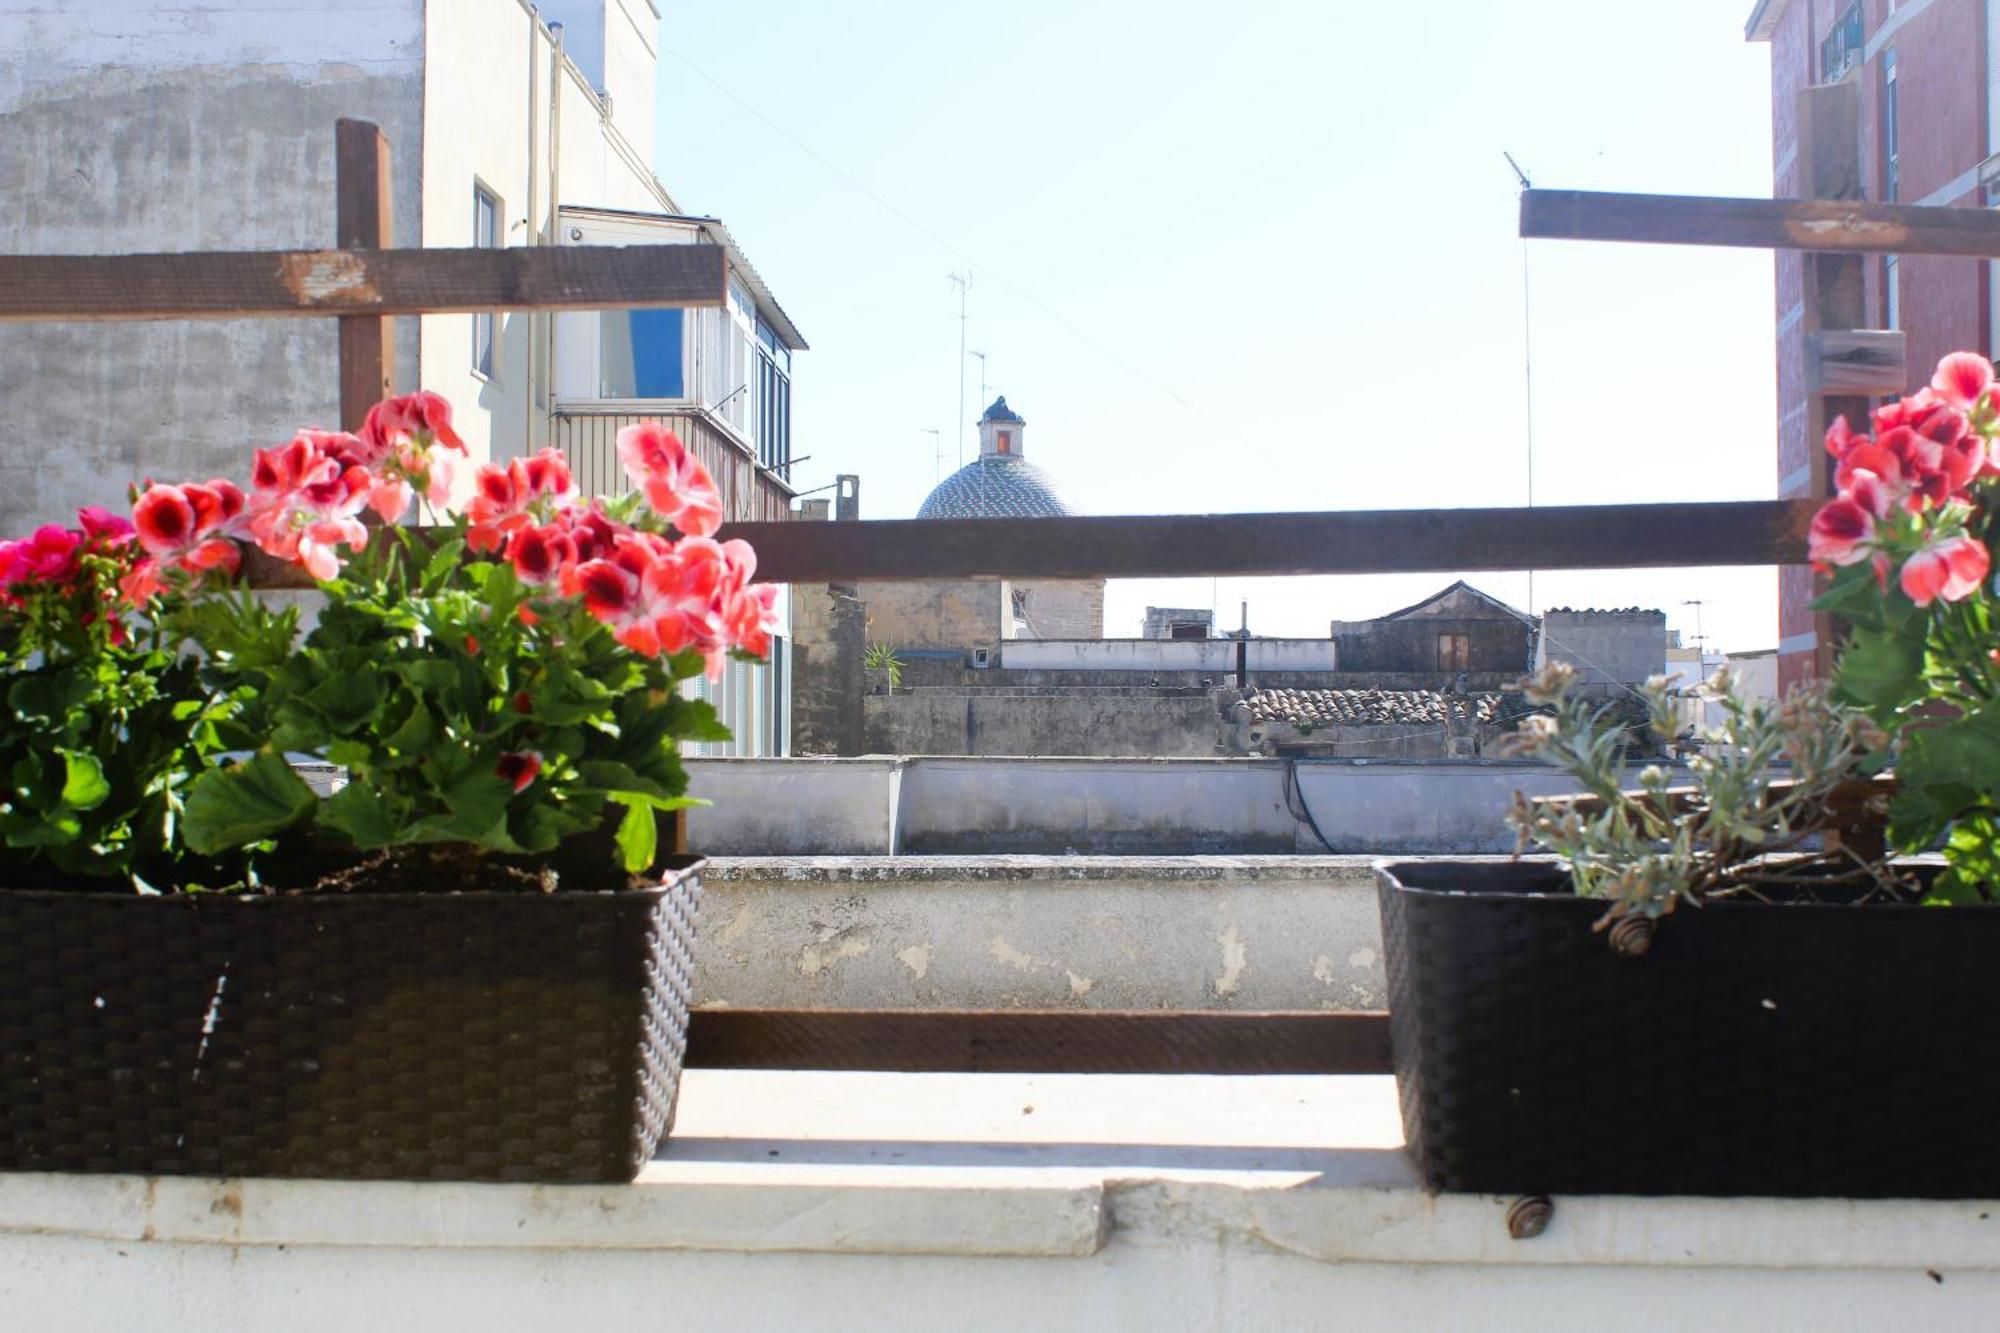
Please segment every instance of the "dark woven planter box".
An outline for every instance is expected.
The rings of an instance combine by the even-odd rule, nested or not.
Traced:
[[[670,1127],[686,1041],[699,861],[683,860],[658,889],[610,893],[148,897],[54,892],[0,892],[0,1170],[368,1179],[623,1182],[632,1179]]]
[[[1964,1198],[2000,1198],[2000,1140],[1986,1111],[2000,1103],[2000,909],[1728,903],[1674,912],[1641,958],[1617,957],[1593,928],[1605,904],[1571,896],[1564,871],[1547,864],[1407,861],[1377,865],[1395,1066],[1407,1143],[1430,1189],[1498,1193],[1592,1193]]]

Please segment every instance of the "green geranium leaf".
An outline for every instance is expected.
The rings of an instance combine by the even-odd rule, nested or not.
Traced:
[[[1881,720],[1887,720],[1900,706],[1923,693],[1921,677],[1925,650],[1921,636],[1900,634],[1890,630],[1859,629],[1841,653],[1835,677],[1838,695],[1864,708]]]
[[[90,810],[101,804],[110,794],[111,786],[100,763],[93,755],[65,750],[60,753],[65,766],[65,775],[61,798],[64,805],[75,810]]]
[[[372,720],[379,705],[381,697],[378,676],[370,669],[334,673],[306,694],[301,702],[319,712],[335,731],[348,731]]]
[[[379,795],[370,784],[350,781],[320,807],[317,824],[342,832],[359,848],[371,848],[389,845],[397,841],[397,829]]]
[[[628,802],[626,812],[619,824],[616,837],[623,865],[628,873],[639,874],[651,867],[657,856],[657,814],[644,802]]]
[[[181,826],[188,846],[206,856],[263,840],[299,822],[314,810],[319,799],[283,758],[266,750],[240,762],[206,771],[191,785]]]

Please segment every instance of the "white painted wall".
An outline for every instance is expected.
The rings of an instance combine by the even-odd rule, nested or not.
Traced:
[[[650,46],[636,46],[638,26],[619,0],[580,0],[571,6],[562,41],[591,40],[579,20],[595,13],[600,57],[607,27],[618,39],[629,98],[614,97],[609,115],[591,80],[567,54],[560,56],[544,19],[516,0],[429,0],[424,89],[423,245],[459,248],[472,244],[474,180],[498,194],[503,202],[502,234],[506,245],[567,243],[557,211],[563,204],[671,212],[674,203],[646,166],[653,121],[650,73],[637,68],[652,58]],[[594,314],[547,316],[509,311],[497,320],[495,376],[484,379],[472,369],[472,315],[441,315],[422,318],[423,386],[452,400],[455,421],[476,459],[506,459],[541,447],[550,441],[548,384],[567,373],[549,332],[560,319],[594,321]],[[645,0],[634,0],[641,13],[651,16]]]
[[[405,1330],[819,1330],[1127,1330],[1549,1333],[1553,1330],[1848,1331],[1990,1329],[2000,1290],[1990,1202],[1560,1197],[1543,1236],[1510,1240],[1504,1197],[1423,1193],[1402,1151],[1393,1081],[1386,1077],[913,1075],[695,1070],[685,1076],[674,1136],[634,1185],[557,1187],[30,1175],[0,1176],[0,1284],[7,1328],[75,1333]]]

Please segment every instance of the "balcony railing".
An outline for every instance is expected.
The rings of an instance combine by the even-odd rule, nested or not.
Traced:
[[[842,523],[734,522],[723,531],[756,543],[761,576],[780,582],[967,577],[1115,577],[1657,567],[1801,564],[1813,497],[1769,501],[1490,509]],[[604,308],[721,303],[725,284],[719,248],[690,246],[429,251],[368,250],[368,238],[386,234],[386,149],[349,152],[349,139],[378,132],[342,123],[342,250],[312,253],[0,258],[0,320],[140,319],[318,315],[342,317],[342,418],[352,427],[381,392],[389,314],[505,308]],[[1388,1068],[1384,1014],[1019,1012],[902,1013],[729,1010],[696,1017],[691,1063],[738,1067],[1089,1071],[1378,1072]],[[1709,199],[1528,190],[1522,197],[1522,236],[1810,250],[1821,264],[1873,252],[2000,258],[2000,214],[1985,210],[1869,204],[1847,197],[1802,200]],[[1818,275],[1818,326],[1831,331],[1859,324],[1841,303],[1861,288],[1832,271]],[[1852,98],[1832,106],[1816,131],[1830,144],[1859,143]],[[1857,388],[1821,380],[1817,410],[1855,410]],[[372,210],[378,228],[349,224]],[[1807,92],[1853,94],[1852,85]]]

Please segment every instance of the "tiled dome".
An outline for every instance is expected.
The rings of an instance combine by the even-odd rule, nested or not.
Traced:
[[[918,511],[918,519],[1071,516],[1072,510],[1059,494],[1053,477],[1018,455],[986,455],[961,468],[936,486]]]

